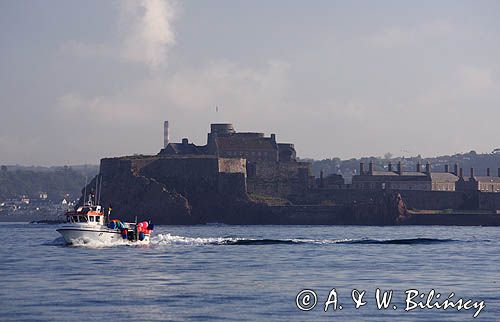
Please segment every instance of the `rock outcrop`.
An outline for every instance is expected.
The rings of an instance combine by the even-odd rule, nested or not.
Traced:
[[[100,185],[99,202],[105,209],[112,208],[111,217],[116,217],[128,221],[133,221],[136,215],[139,219],[148,219],[166,224],[186,224],[195,223],[196,219],[192,215],[192,210],[187,199],[180,194],[170,189],[153,178],[149,178],[140,174],[133,169],[133,161],[125,159],[105,159],[101,161],[101,171],[100,175],[95,177],[83,191],[94,192]],[[83,203],[83,196],[79,203]]]

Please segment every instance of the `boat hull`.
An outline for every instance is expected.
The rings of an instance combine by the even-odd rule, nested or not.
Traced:
[[[73,225],[66,225],[56,230],[63,236],[63,238],[67,244],[78,244],[85,243],[85,244],[94,242],[106,244],[115,243],[122,243],[128,241],[123,239],[119,230],[117,229],[110,229],[106,227],[99,228],[97,227],[89,227]],[[144,240],[136,242],[143,244],[144,243],[149,243],[150,239],[150,235],[146,233]]]

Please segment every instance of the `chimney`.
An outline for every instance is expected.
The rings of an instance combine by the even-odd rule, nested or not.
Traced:
[[[164,148],[166,148],[168,146],[169,142],[169,123],[168,121],[164,121]]]
[[[428,161],[426,164],[426,174],[429,175],[430,175],[431,171],[430,163]]]
[[[276,142],[276,134],[271,134],[271,139],[275,144]]]
[[[444,170],[445,168],[444,172],[446,173],[449,173],[449,166],[450,165],[446,164]]]
[[[370,161],[369,164],[369,174],[372,175],[373,175],[373,161]]]
[[[364,175],[365,174],[364,171],[364,163],[362,162],[360,162],[360,175]]]
[[[454,173],[457,177],[458,175],[458,165],[459,164],[455,163],[454,168]]]
[[[421,172],[421,166],[420,162],[417,162],[416,167],[416,172]]]
[[[388,171],[390,172],[394,171],[392,169],[392,164],[390,161],[388,164]]]
[[[189,143],[188,138],[183,138],[182,141],[183,146],[184,145],[188,145],[188,141]]]
[[[397,167],[397,171],[399,175],[402,175],[403,174],[402,170],[402,166],[401,161],[398,161]]]
[[[462,178],[463,178],[463,168],[460,168],[459,171],[459,177]],[[499,170],[500,172],[500,167]]]
[[[470,177],[473,178],[474,178],[474,168],[471,167],[470,170]]]

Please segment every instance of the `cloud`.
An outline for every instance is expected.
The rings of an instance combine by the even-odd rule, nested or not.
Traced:
[[[83,58],[104,58],[124,62],[140,63],[146,65],[151,71],[166,65],[169,48],[175,44],[175,34],[173,25],[178,11],[177,5],[170,0],[124,0],[118,2],[119,19],[117,25],[117,30],[114,36],[115,42],[105,44],[87,43],[76,40],[70,40],[60,45],[59,52],[63,54]]]
[[[256,109],[263,109],[272,110],[277,101],[282,100],[288,85],[288,79],[287,74],[290,66],[286,63],[281,61],[272,61],[261,67],[254,68],[246,67],[226,61],[216,61],[208,64],[202,68],[185,69],[174,74],[166,81],[166,94],[173,105],[188,110],[195,110],[209,106],[222,105],[230,109],[236,109],[240,112],[254,113]]]
[[[104,123],[115,122],[123,124],[156,122],[161,112],[167,109],[171,112],[181,112],[194,115],[203,110],[212,110],[217,105],[230,114],[246,114],[250,115],[258,111],[272,111],[284,99],[288,83],[288,64],[278,61],[272,61],[261,67],[251,68],[224,61],[215,61],[198,68],[187,68],[176,72],[170,75],[138,80],[130,86],[102,96],[88,97],[72,92],[60,96],[58,100],[58,112],[70,119],[82,117],[94,120],[98,114],[97,120]]]
[[[388,48],[403,46],[420,45],[424,41],[440,39],[448,37],[453,32],[454,28],[449,22],[443,21],[433,21],[410,27],[393,26],[382,30],[372,35],[368,38],[369,42],[374,45],[379,47]]]
[[[128,61],[144,63],[152,68],[156,68],[166,63],[167,53],[168,48],[175,44],[175,34],[173,28],[173,24],[176,14],[176,9],[174,5],[171,1],[157,0],[129,0],[119,2],[121,6],[121,19],[120,28],[122,36],[122,41],[121,56],[123,60]]]

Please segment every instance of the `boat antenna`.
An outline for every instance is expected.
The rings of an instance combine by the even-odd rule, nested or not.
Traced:
[[[97,174],[96,183],[96,187],[94,195],[94,205],[97,205],[97,199],[98,187],[99,177]]]
[[[99,183],[99,187],[98,202],[97,202],[99,205],[100,201],[101,192],[102,184],[102,176],[99,172],[99,176],[100,180]]]
[[[86,202],[86,194],[87,182],[88,178],[86,174],[85,179],[86,177],[85,182],[84,193],[84,197],[83,206],[85,206]]]

